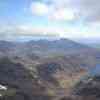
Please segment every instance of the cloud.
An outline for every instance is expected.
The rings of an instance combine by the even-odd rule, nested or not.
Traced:
[[[81,7],[82,10],[81,11],[82,16],[84,16],[87,22],[88,21],[89,22],[100,21],[100,1],[98,0],[82,0]]]
[[[53,12],[53,14],[49,16],[50,21],[51,20],[62,21],[70,21],[74,20],[75,16],[73,12],[69,9],[63,8],[61,8]]]
[[[43,3],[37,2],[32,2],[31,6],[30,7],[31,10],[33,15],[42,16],[46,15],[47,14],[49,9],[47,5]]]
[[[41,3],[40,1],[32,2],[31,6],[32,10],[32,13],[37,15],[41,14],[39,15],[43,15],[46,14],[48,18],[62,21],[65,20],[67,21],[72,20],[80,20],[84,19],[85,22],[87,22],[100,21],[100,1],[98,0],[41,0]]]
[[[2,34],[7,35],[7,33],[10,37],[10,35],[19,36],[41,36],[39,35],[44,36],[59,36],[60,32],[62,32],[62,29],[58,29],[57,27],[44,27],[46,26],[40,27],[34,27],[30,25],[17,25],[11,26],[13,25],[9,25],[5,26],[2,26],[1,29],[3,30],[0,30],[0,35],[4,35]]]
[[[37,27],[37,26],[35,27],[34,25],[34,27],[30,25],[18,25],[14,26],[10,25],[8,26],[2,27],[1,26],[2,30],[0,30],[0,37],[3,39],[8,39],[9,37],[9,39],[13,37],[14,38],[16,39],[18,37],[30,37],[28,36],[37,37],[51,37],[55,38],[53,37],[57,38],[61,37],[72,38],[72,39],[76,38],[80,38],[95,37],[99,37],[100,35],[99,33],[100,31],[98,31],[99,27],[94,28],[94,23],[93,25],[89,25],[89,27],[84,27],[82,28],[78,26],[76,27],[71,27],[69,26],[65,27],[67,26],[62,27],[46,26]],[[100,25],[95,24],[98,26]],[[91,29],[93,30],[90,30]]]
[[[41,36],[39,35],[48,36],[52,36],[69,37],[89,37],[100,36],[99,34],[100,32],[100,1],[98,0],[30,0],[29,6],[28,7],[30,8],[26,8],[24,9],[28,11],[25,12],[30,15],[29,13],[31,10],[31,14],[35,17],[33,17],[35,21],[35,18],[36,18],[37,24],[36,22],[29,23],[32,24],[32,23],[34,24],[34,28],[32,25],[27,25],[27,21],[26,24],[25,26],[22,22],[23,25],[10,25],[2,27],[1,26],[0,33],[2,36],[9,36],[11,35],[16,36],[20,35],[19,36],[23,35],[26,36]],[[36,17],[40,16],[39,18],[40,20],[41,16],[44,17],[43,21],[39,22]],[[45,26],[44,24],[47,19],[45,21],[45,18],[49,18],[48,19],[48,26]],[[55,24],[53,23],[59,24],[58,27],[53,25]],[[70,22],[74,22],[74,25],[70,25]],[[64,22],[64,26],[62,22],[60,26],[60,23],[58,23],[63,21]],[[43,24],[43,26],[39,27],[40,26],[39,24]],[[35,28],[35,23],[38,25]],[[2,35],[4,34],[10,34],[8,35]],[[30,18],[29,16],[30,20],[32,20],[31,17]]]
[[[60,21],[66,21],[64,20],[69,21],[75,19],[76,16],[75,15],[74,9],[73,11],[72,9],[68,7],[68,8],[65,6],[66,2],[66,0],[61,0],[63,1],[59,0],[51,0],[51,2],[49,2],[49,4],[46,2],[42,2],[36,1],[38,2],[32,2],[30,6],[31,11],[33,15],[39,16],[43,16],[48,18],[49,19],[55,21],[53,20]],[[48,1],[50,0],[46,0]]]
[[[24,36],[34,36],[32,37],[38,36],[42,36],[47,37],[45,36],[50,37],[74,37],[72,36],[76,37],[79,36],[80,38],[80,30],[77,28],[73,28],[73,31],[71,27],[65,28],[67,27],[58,27],[54,26],[56,27],[52,26],[46,26],[38,27],[34,27],[30,25],[31,26],[27,25],[15,25],[17,26],[7,25],[9,26],[5,26],[4,29],[2,26],[2,31],[0,31],[0,37],[7,38],[13,37]],[[76,32],[76,35],[73,34]]]

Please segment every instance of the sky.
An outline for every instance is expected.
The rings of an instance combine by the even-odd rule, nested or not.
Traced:
[[[100,1],[98,0],[0,0],[0,39],[17,39],[18,37],[27,38],[40,36],[38,37],[61,37],[74,39],[79,38],[87,38],[100,37]]]

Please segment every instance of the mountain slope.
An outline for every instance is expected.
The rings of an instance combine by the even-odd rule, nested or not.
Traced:
[[[66,39],[62,39],[53,41],[43,40],[36,41],[22,42],[14,42],[0,41],[0,68],[1,71],[0,76],[0,84],[2,85],[6,85],[11,88],[17,89],[18,93],[17,95],[20,95],[18,91],[21,91],[21,93],[26,95],[34,100],[35,97],[35,100],[52,100],[52,95],[53,97],[57,97],[59,98],[66,95],[66,94],[70,92],[71,87],[74,86],[81,76],[85,75],[88,71],[90,69],[94,67],[99,61],[100,63],[100,51],[96,49],[88,47],[88,46],[74,42],[70,40]],[[32,99],[27,99],[30,100]]]
[[[0,100],[18,100],[16,99],[21,100],[45,100],[46,97],[47,99],[48,95],[45,95],[46,92],[45,87],[42,86],[42,84],[38,84],[38,80],[36,80],[29,70],[25,68],[22,64],[18,63],[16,63],[12,61],[8,58],[1,58],[0,61],[0,85],[3,85],[7,87],[7,91],[6,89],[5,92],[2,92],[0,89],[0,96],[2,93],[3,97],[3,99],[1,95]],[[42,97],[41,98],[41,99],[38,98]]]

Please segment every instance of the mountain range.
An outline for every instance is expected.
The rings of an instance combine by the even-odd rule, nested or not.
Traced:
[[[100,61],[100,53],[99,49],[93,48],[83,44],[78,43],[68,39],[60,39],[58,40],[33,40],[25,42],[22,42],[0,41],[0,84],[5,86],[9,88],[8,89],[5,93],[5,91],[1,92],[2,95],[1,100],[52,100],[56,100],[56,99],[60,100],[61,97],[65,96],[71,92],[71,89],[81,77],[87,74],[90,69],[95,67]]]

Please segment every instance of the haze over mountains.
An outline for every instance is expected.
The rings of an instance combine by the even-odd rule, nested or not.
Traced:
[[[100,38],[98,37],[94,37],[88,38],[89,37],[85,38],[78,38],[74,40],[76,41],[83,44],[96,48],[100,48]]]
[[[25,42],[18,42],[0,41],[0,84],[5,86],[9,88],[8,89],[7,91],[0,92],[2,96],[0,100],[59,100],[63,97],[69,95],[72,90],[72,88],[77,82],[80,78],[86,74],[87,74],[90,69],[95,67],[100,61],[100,52],[99,50],[73,41],[68,39],[51,40],[47,40],[44,39],[40,40],[33,40]]]
[[[21,52],[23,48],[24,52],[26,50],[28,54],[31,49],[31,52],[38,53],[40,52],[41,54],[45,51],[44,50],[48,53],[49,52],[53,52],[51,53],[55,52],[67,54],[71,52],[72,51],[74,51],[75,54],[78,50],[82,51],[84,49],[89,49],[89,47],[85,45],[78,43],[74,42],[71,40],[66,39],[52,40],[46,40],[44,39],[40,40],[33,40],[26,42],[12,42],[4,41],[0,41],[1,51],[2,53],[3,49],[7,51],[8,51],[9,54],[10,51],[15,52],[15,51],[19,52],[17,51]],[[66,51],[67,49],[67,53]]]

